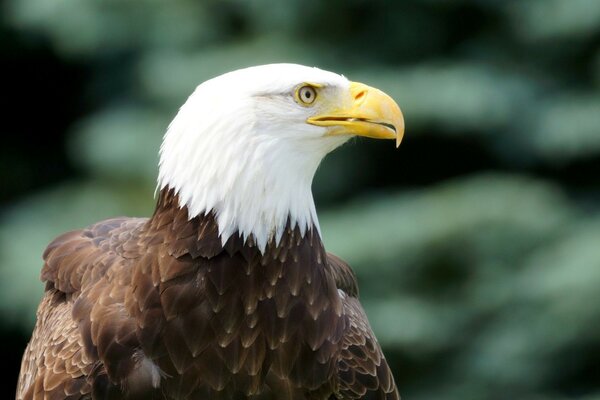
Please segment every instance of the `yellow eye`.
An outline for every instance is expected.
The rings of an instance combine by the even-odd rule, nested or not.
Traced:
[[[297,99],[301,104],[308,105],[312,104],[315,100],[317,96],[317,94],[316,89],[312,86],[306,85],[301,87],[296,91],[296,95]]]

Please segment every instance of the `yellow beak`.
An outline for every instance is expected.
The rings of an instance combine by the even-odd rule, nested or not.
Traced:
[[[323,114],[313,116],[307,119],[307,122],[313,125],[329,127],[327,135],[355,135],[379,139],[396,139],[396,146],[399,146],[404,134],[404,121],[402,113],[399,107],[391,97],[379,90],[358,82],[350,82],[350,99],[345,106],[335,107]]]

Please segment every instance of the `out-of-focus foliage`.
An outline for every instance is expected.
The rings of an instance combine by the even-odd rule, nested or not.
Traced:
[[[89,100],[91,111],[71,124],[64,147],[76,172],[71,178],[23,196],[0,210],[0,312],[5,326],[29,332],[43,287],[38,278],[44,246],[56,235],[114,215],[149,215],[152,211],[158,146],[171,117],[199,82],[232,69],[268,62],[296,62],[324,67],[379,87],[395,97],[406,115],[406,141],[397,152],[387,143],[351,143],[330,156],[319,171],[314,186],[326,248],[348,260],[357,272],[364,304],[393,369],[404,397],[413,399],[600,398],[600,103],[600,2],[596,0],[534,0],[278,1],[255,0],[189,1],[5,0],[2,23],[24,36],[42,38],[63,63],[83,65],[89,72],[81,97]]]

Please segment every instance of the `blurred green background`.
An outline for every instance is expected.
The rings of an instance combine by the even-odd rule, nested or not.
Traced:
[[[209,1],[107,0],[4,0],[0,5],[0,51],[2,63],[2,142],[0,153],[0,310],[4,373],[1,392],[12,396],[22,353],[34,321],[34,311],[43,289],[38,277],[44,245],[61,232],[116,215],[148,216],[153,210],[158,145],[171,118],[199,82],[232,69],[269,62],[296,62],[330,69],[387,91],[399,102],[406,119],[406,137],[399,151],[390,142],[353,141],[327,158],[315,178],[314,189],[326,247],[352,264],[359,278],[362,299],[405,399],[600,399],[600,1],[596,0],[343,0],[321,1],[213,0]]]

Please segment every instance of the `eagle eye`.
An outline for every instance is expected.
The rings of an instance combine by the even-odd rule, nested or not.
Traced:
[[[303,85],[297,89],[295,95],[296,99],[300,104],[305,105],[311,105],[316,100],[317,94],[315,87],[308,85]]]

